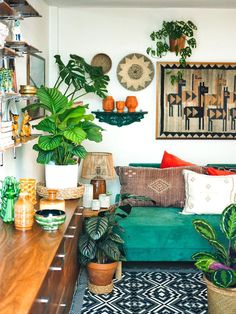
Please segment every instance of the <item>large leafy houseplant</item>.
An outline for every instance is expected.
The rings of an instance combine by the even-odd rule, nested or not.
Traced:
[[[75,103],[79,98],[89,93],[93,93],[101,97],[105,96],[107,91],[106,88],[110,77],[104,75],[101,68],[93,67],[86,63],[84,59],[76,55],[70,55],[70,59],[66,65],[62,61],[59,55],[55,56],[59,71],[58,78],[53,88],[41,86],[37,91],[37,95],[39,99],[39,103],[30,105],[24,108],[24,110],[42,108],[46,110],[47,114],[34,128],[47,133],[40,136],[37,144],[33,147],[38,153],[37,162],[43,164],[53,163],[56,165],[67,165],[76,164],[79,158],[84,158],[86,155],[86,150],[82,144],[85,139],[97,142],[102,141],[102,128],[93,123],[94,115],[86,113],[89,105],[81,105]]]
[[[164,56],[170,51],[172,52],[171,42],[175,41],[174,42],[174,51],[179,58],[180,65],[182,68],[186,67],[186,59],[192,55],[192,49],[196,48],[197,45],[196,40],[194,37],[194,31],[198,29],[193,22],[189,21],[185,22],[186,21],[181,21],[175,20],[177,21],[163,21],[161,29],[157,31],[153,31],[150,35],[151,40],[155,42],[155,47],[147,47],[147,53],[153,57],[160,58]],[[177,81],[181,80],[183,76],[183,71],[179,70],[176,75],[171,75],[171,81],[173,85]],[[186,43],[184,47],[179,47],[178,42],[180,38],[186,39]]]
[[[216,286],[223,288],[236,287],[236,204],[232,204],[225,208],[221,216],[220,228],[227,240],[227,246],[219,242],[218,242],[216,233],[214,229],[208,222],[203,219],[195,219],[193,222],[196,231],[205,239],[206,239],[213,249],[214,253],[203,252],[199,252],[193,255],[193,259],[197,268],[204,272],[206,278]]]

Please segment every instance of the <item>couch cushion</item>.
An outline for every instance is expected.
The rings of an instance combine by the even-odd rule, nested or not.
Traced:
[[[121,186],[120,194],[132,194],[138,196],[146,196],[153,200],[157,206],[169,207],[172,206],[179,207],[183,207],[185,198],[184,185],[184,178],[182,172],[185,169],[193,170],[199,173],[204,173],[204,168],[197,166],[191,166],[189,167],[183,167],[162,169],[148,168],[122,167],[116,167],[117,173],[119,175]],[[144,206],[153,206],[153,202],[141,201],[136,201],[134,199],[131,205]]]
[[[210,251],[210,248],[206,240],[203,239],[195,230],[192,224],[193,219],[198,218],[203,218],[210,222],[215,228],[220,236],[219,239],[222,241],[223,237],[219,229],[220,215],[206,215],[202,216],[196,215],[184,215],[180,214],[181,208],[133,207],[130,215],[126,218],[119,220],[120,224],[124,229],[122,236],[125,242],[126,255],[127,261],[191,261],[191,255],[198,251]]]
[[[193,166],[194,164],[181,159],[178,157],[165,151],[164,152],[163,157],[161,163],[160,168],[180,167],[189,166]]]

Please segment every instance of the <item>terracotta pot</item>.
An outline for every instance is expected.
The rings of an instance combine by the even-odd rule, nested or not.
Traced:
[[[106,112],[112,112],[114,109],[114,100],[112,96],[107,96],[107,97],[103,99],[103,110]]]
[[[169,38],[170,51],[173,52],[177,51],[176,50],[176,47],[178,47],[178,51],[179,51],[185,47],[185,40],[186,40],[185,36],[183,36],[177,39],[173,39]]]
[[[101,264],[90,262],[89,264],[88,262],[87,268],[89,276],[89,282],[94,285],[99,286],[107,286],[111,284],[115,272],[118,264],[118,262],[116,262],[105,264]]]
[[[236,288],[220,288],[216,286],[211,282],[204,277],[204,280],[207,286],[208,304],[208,314],[235,314],[236,312]]]
[[[127,96],[125,104],[126,104],[126,108],[127,107],[129,112],[135,112],[136,109],[138,105],[138,102],[136,96]]]
[[[124,112],[125,102],[123,101],[117,101],[116,104],[116,108],[118,113],[123,113]]]

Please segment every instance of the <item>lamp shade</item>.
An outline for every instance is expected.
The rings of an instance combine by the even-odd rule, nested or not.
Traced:
[[[98,175],[102,177],[102,178],[106,180],[110,180],[115,178],[115,173],[112,154],[111,153],[103,152],[89,152],[83,162],[82,168],[82,172],[81,177],[85,179],[91,179],[95,176]]]

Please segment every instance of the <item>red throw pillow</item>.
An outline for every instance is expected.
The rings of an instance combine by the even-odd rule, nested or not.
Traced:
[[[174,155],[167,153],[169,152],[164,151],[163,157],[162,160],[160,167],[161,168],[181,167],[188,166],[195,166],[195,165],[189,162],[183,160]]]
[[[236,175],[236,172],[229,171],[225,170],[215,169],[217,168],[208,167],[207,170],[208,175],[216,176],[227,175]]]

